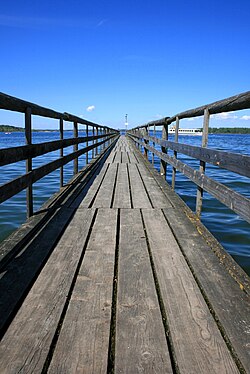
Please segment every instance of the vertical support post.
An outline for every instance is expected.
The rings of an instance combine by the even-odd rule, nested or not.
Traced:
[[[74,122],[74,138],[78,139],[78,123],[76,122]],[[78,157],[74,159],[74,174],[75,176],[78,172]],[[77,151],[78,149],[78,144],[74,144],[74,148],[73,146],[74,151]]]
[[[161,175],[166,179],[167,167],[167,163],[165,161],[161,160],[160,171]],[[164,124],[162,128],[162,140],[167,140],[168,138],[168,128],[167,124]],[[166,147],[161,147],[161,151],[164,153],[167,153]]]
[[[95,136],[95,129],[93,125],[92,128],[92,136]],[[92,160],[94,158],[95,154],[95,150],[93,147],[92,152]],[[95,144],[95,140],[93,139],[92,141],[92,145],[94,145]]]
[[[96,154],[94,155],[98,155],[98,146],[94,149],[96,150]],[[96,127],[96,134],[98,137],[98,127]],[[98,143],[99,139],[98,140],[97,138],[96,143]]]
[[[59,130],[60,132],[60,140],[63,140],[64,135],[63,134],[63,120],[64,119],[60,118],[60,126],[59,124],[60,128]],[[62,188],[64,184],[63,171],[63,166],[61,166],[60,171],[60,188]],[[60,149],[60,157],[63,158],[63,155],[64,151],[62,146]]]
[[[207,147],[208,139],[209,119],[210,117],[209,110],[206,108],[204,111],[203,129],[202,138],[202,147]],[[203,188],[199,186],[197,188],[196,207],[196,213],[199,218],[200,218],[201,214],[202,206],[203,192]],[[205,172],[205,166],[206,166],[204,161],[200,161],[200,172],[204,174]]]
[[[176,117],[175,134],[175,142],[178,143],[178,139],[179,123],[179,117]],[[176,168],[173,167],[172,176],[172,188],[174,191],[175,187],[176,172]],[[174,158],[177,159],[177,151],[174,151]]]
[[[148,150],[145,146],[144,149],[144,155],[146,158],[147,160],[148,158]],[[146,125],[144,129],[143,127],[143,136],[147,135],[148,129],[147,131],[147,127]],[[144,143],[147,144],[147,140],[144,139]]]
[[[155,155],[153,151],[152,156],[152,164],[154,167],[154,157]],[[155,123],[154,126],[153,131],[153,135],[155,138]],[[155,148],[155,142],[153,142],[153,148]]]
[[[32,114],[31,108],[27,107],[25,114],[25,131],[26,145],[31,145],[32,143],[32,125],[31,112]],[[30,183],[26,190],[26,198],[27,214],[27,218],[31,217],[33,214],[33,190],[32,183]],[[32,158],[28,157],[26,161],[26,174],[27,174],[32,171]]]
[[[88,128],[89,130],[88,124],[86,127],[86,132],[87,140],[86,144],[87,148],[89,144],[88,140],[89,134]],[[88,163],[88,151],[86,154],[86,166]]]

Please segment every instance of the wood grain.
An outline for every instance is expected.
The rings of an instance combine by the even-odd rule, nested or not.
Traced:
[[[82,210],[77,212],[70,224],[51,255],[49,259],[29,293],[4,337],[0,345],[1,367],[1,373],[41,373],[67,297],[84,245],[94,212],[93,210]]]
[[[178,364],[179,369],[181,373],[226,373],[230,374],[239,372],[211,314],[205,302],[193,276],[189,268],[161,211],[155,209],[153,210],[143,210],[143,217],[145,221],[146,228],[163,301],[165,307],[175,354]]]
[[[117,317],[116,330],[116,345],[115,368],[115,373],[172,373],[167,344],[161,315],[156,293],[147,247],[146,240],[142,224],[139,210],[121,210],[121,222],[119,250],[118,281]]]
[[[87,373],[85,374],[107,373],[107,368],[111,311],[115,252],[117,211],[109,209],[99,209],[94,226],[86,250],[83,263],[80,269],[64,321],[48,372],[49,373]]]

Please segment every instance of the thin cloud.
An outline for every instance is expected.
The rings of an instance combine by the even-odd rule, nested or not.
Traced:
[[[89,112],[92,112],[95,108],[95,106],[93,105],[89,106],[85,109]]]
[[[96,26],[99,27],[100,27],[105,23],[107,22],[107,19],[102,19],[102,20],[98,22]]]
[[[24,17],[5,15],[0,15],[0,26],[3,26],[19,28],[33,28],[54,27],[72,27],[70,28],[79,27],[93,27],[93,22],[91,26],[90,21],[82,20],[78,20],[62,18],[56,18],[34,17]]]
[[[239,118],[242,120],[250,120],[250,116],[249,115],[245,115]]]
[[[233,119],[237,119],[239,117],[236,115],[232,114],[232,112],[221,112],[223,113],[219,113],[211,116],[213,118],[223,120]]]

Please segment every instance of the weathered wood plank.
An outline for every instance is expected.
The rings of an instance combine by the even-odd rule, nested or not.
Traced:
[[[79,272],[69,305],[62,327],[49,369],[47,373],[77,373],[81,372],[88,373],[107,373],[107,368],[110,326],[115,252],[116,240],[117,210],[105,209],[99,209],[94,226],[86,250],[83,262]]]
[[[115,157],[113,161],[113,163],[121,163],[121,154],[122,154],[121,150],[117,150],[116,153]],[[119,149],[121,149],[120,147]],[[118,144],[119,146],[119,143]]]
[[[0,345],[1,365],[1,373],[17,373],[19,372],[41,373],[53,338],[55,334],[65,302],[71,286],[76,269],[80,259],[89,228],[94,214],[94,210],[82,210],[77,212],[70,224],[51,255],[47,263],[41,272],[36,282],[30,291],[9,328],[4,336]]]
[[[137,165],[138,161],[134,154],[134,150],[131,150],[129,154],[130,162],[131,163],[136,163]]]
[[[152,204],[154,208],[165,208],[172,207],[171,203],[167,198],[166,196],[161,190],[157,183],[149,172],[146,170],[144,165],[140,164],[138,164],[138,168],[143,179],[146,188],[150,197]]]
[[[122,159],[122,163],[129,163],[128,155],[126,149],[125,151],[125,147],[124,147],[121,153],[122,154],[121,161]]]
[[[165,308],[172,341],[178,366],[181,373],[231,373],[239,373],[234,361],[207,306],[192,274],[166,221],[161,211],[156,210],[143,210],[143,214],[152,255],[162,297]]]
[[[118,274],[118,290],[117,309],[116,332],[116,341],[115,372],[120,373],[172,373],[166,338],[156,292],[146,241],[139,210],[121,210],[121,215]]]
[[[127,165],[122,163],[123,164],[119,164],[117,179],[117,183],[116,184],[114,200],[112,208],[131,208],[131,202],[129,186],[128,174]]]
[[[131,190],[133,206],[135,208],[151,208],[152,206],[145,189],[140,177],[136,164],[128,164],[129,177],[131,186]]]
[[[115,183],[117,172],[118,164],[114,163],[110,164],[109,163],[109,167],[102,182],[93,204],[93,207],[100,208],[111,208],[112,201],[114,188],[115,188]]]
[[[246,372],[250,372],[250,352],[249,348],[250,340],[249,334],[250,328],[250,297],[243,289],[243,285],[237,283],[229,273],[226,268],[218,258],[206,241],[202,239],[196,227],[188,217],[181,212],[180,209],[164,209],[164,213],[174,233],[178,238],[178,242],[182,250],[193,269],[194,273],[207,297],[211,306],[226,334],[230,340],[235,352],[245,368]],[[221,255],[224,259],[227,253]],[[236,263],[231,265],[235,267]]]
[[[97,176],[96,176],[92,185],[89,189],[86,195],[81,202],[79,207],[82,208],[88,208],[93,203],[95,196],[96,195],[109,166],[107,165],[109,164],[105,164]]]

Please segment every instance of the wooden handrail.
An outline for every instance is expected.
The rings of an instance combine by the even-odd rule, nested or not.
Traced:
[[[182,112],[170,117],[164,117],[158,120],[148,122],[148,123],[138,126],[133,129],[143,128],[147,126],[154,126],[152,125],[158,126],[169,125],[174,122],[175,122],[177,117],[180,119],[196,117],[203,116],[205,109],[209,110],[209,114],[217,114],[222,112],[226,112],[246,109],[250,109],[250,91],[249,91],[221,100],[208,104],[192,109]]]
[[[160,138],[144,135],[140,132],[135,134],[130,134],[131,136],[139,139],[143,138],[151,142],[156,143],[162,147],[168,148],[172,150],[189,156],[198,160],[201,160],[224,169],[234,172],[243,176],[250,177],[250,156],[235,153],[224,151],[220,151],[212,149],[184,144],[161,139]]]
[[[198,170],[194,170],[193,168],[171,156],[167,154],[157,150],[139,139],[134,140],[143,147],[150,151],[159,157],[160,159],[173,166],[174,168],[182,173],[198,186],[208,192],[212,195],[218,200],[241,216],[243,218],[250,223],[250,199],[247,198],[236,192],[224,185],[208,177],[204,174]],[[134,137],[131,134],[128,135],[132,138]]]
[[[40,179],[56,169],[60,168],[60,187],[63,187],[64,173],[63,166],[69,162],[74,160],[74,175],[78,174],[78,157],[86,153],[86,165],[89,161],[88,152],[93,150],[93,156],[98,154],[97,150],[102,145],[108,148],[112,142],[116,139],[119,132],[114,129],[88,121],[77,116],[67,113],[62,113],[1,93],[0,94],[0,109],[8,110],[25,113],[25,132],[26,146],[13,147],[0,150],[0,166],[11,164],[19,161],[26,160],[26,174],[8,182],[0,187],[0,202],[4,201],[26,188],[27,214],[28,218],[33,215],[33,184]],[[32,115],[36,115],[60,120],[59,121],[60,140],[36,144],[32,144]],[[35,169],[33,169],[32,162],[34,157],[40,156],[56,150],[60,150],[60,158]],[[63,121],[69,121],[73,123],[73,138],[68,139],[64,139]],[[79,137],[79,125],[85,125],[87,132],[87,136],[83,137]],[[63,149],[67,147],[73,145],[73,152],[64,157]],[[85,143],[85,147],[78,151],[78,144]],[[89,127],[92,127],[92,135],[89,137]]]

